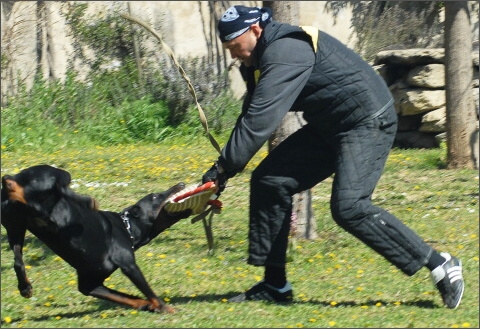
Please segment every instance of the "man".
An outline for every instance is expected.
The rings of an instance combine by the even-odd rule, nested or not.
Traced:
[[[242,62],[241,71],[247,83],[247,91],[241,113],[227,143],[217,161],[202,177],[202,182],[217,181],[222,192],[228,179],[240,172],[280,124],[288,111],[301,111],[307,123],[272,150],[253,172],[250,183],[249,264],[265,267],[264,280],[229,301],[236,302],[251,300],[266,300],[278,303],[292,301],[293,295],[292,288],[286,277],[286,257],[293,195],[310,188],[334,174],[330,205],[333,218],[337,223],[409,276],[413,275],[424,266],[428,268],[447,308],[456,308],[460,303],[464,289],[461,261],[449,254],[437,252],[393,215],[371,203],[372,194],[381,175],[396,133],[397,118],[391,93],[382,78],[358,55],[337,40],[321,31],[284,24],[272,20],[270,8],[232,6],[224,13],[218,25],[220,38],[225,49]]]

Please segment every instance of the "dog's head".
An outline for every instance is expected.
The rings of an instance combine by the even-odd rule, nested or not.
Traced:
[[[128,218],[133,221],[150,227],[149,231],[150,233],[149,239],[152,239],[165,230],[180,220],[189,217],[191,214],[191,209],[186,210],[174,213],[167,212],[164,208],[165,203],[171,196],[185,188],[185,184],[182,182],[171,187],[166,191],[158,193],[152,193],[145,196],[132,206],[129,207],[120,212],[121,216]]]
[[[12,176],[6,175],[2,177],[1,199],[2,211],[11,203],[20,203],[27,204],[35,209],[39,211],[43,211],[46,205],[54,203],[54,199],[58,197],[65,188],[67,188],[71,181],[71,176],[67,171],[47,165],[38,165],[27,168]]]

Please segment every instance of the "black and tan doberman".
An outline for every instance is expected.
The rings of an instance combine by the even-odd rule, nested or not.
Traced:
[[[185,188],[185,183],[179,183],[160,193],[152,193],[145,196],[136,203],[120,212],[98,210],[98,203],[91,197],[75,193],[69,186],[71,179],[70,172],[47,165],[38,165],[27,168],[12,176],[6,175],[2,177],[1,204],[1,223],[6,229],[9,244],[14,254],[14,267],[18,282],[18,288],[22,296],[28,298],[32,296],[32,286],[26,274],[22,253],[26,231],[28,230],[59,256],[76,269],[78,278],[78,290],[83,294],[118,303],[142,310],[173,313],[174,308],[164,303],[154,292],[147,282],[135,260],[134,251],[148,243],[162,232],[180,220],[190,216],[191,209],[173,214],[167,212],[162,208],[169,197]],[[119,268],[147,298],[145,299],[107,288],[103,281]]]

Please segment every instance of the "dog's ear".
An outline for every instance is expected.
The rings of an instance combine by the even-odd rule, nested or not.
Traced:
[[[70,173],[66,171],[61,169],[55,168],[56,170],[54,174],[55,175],[56,183],[58,187],[63,188],[68,187],[71,182],[71,177]]]

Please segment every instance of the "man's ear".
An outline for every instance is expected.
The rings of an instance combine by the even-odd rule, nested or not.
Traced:
[[[256,37],[258,39],[259,39],[262,33],[263,29],[261,28],[259,23],[255,23],[250,26],[250,28]]]

